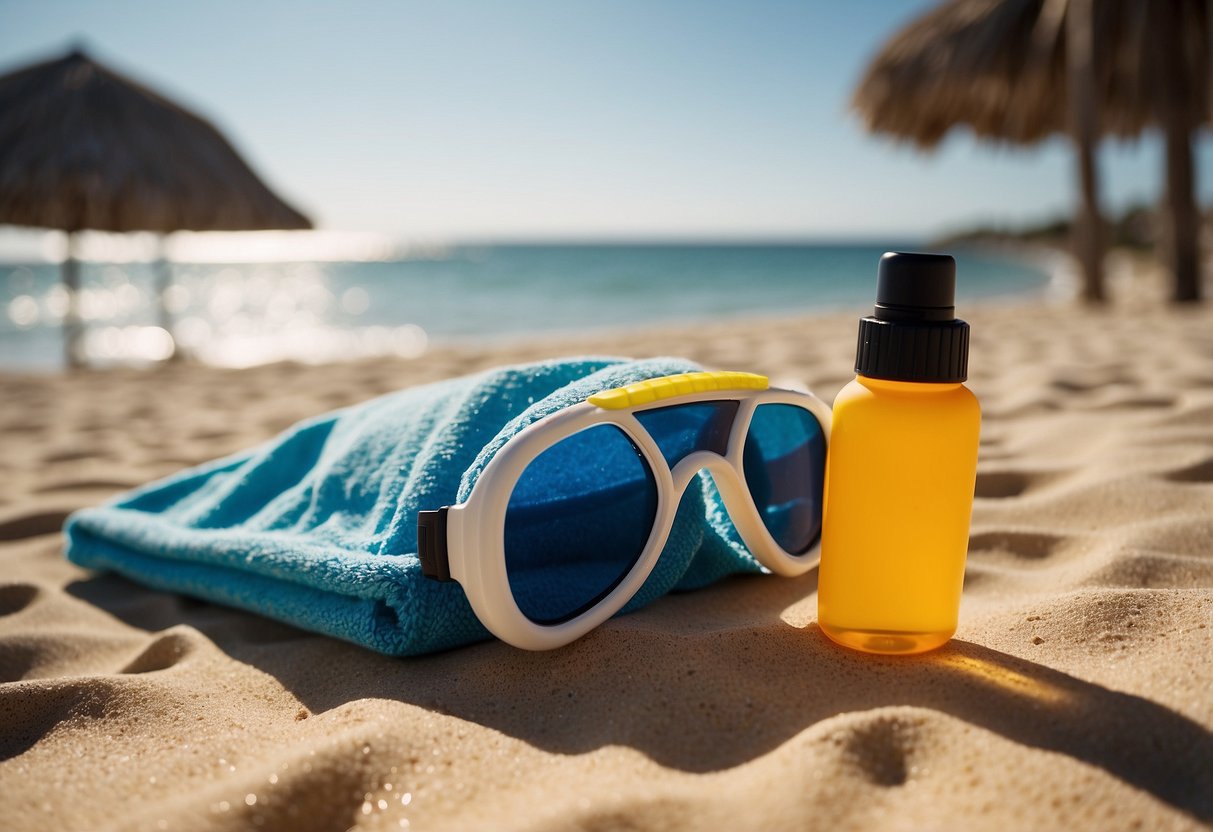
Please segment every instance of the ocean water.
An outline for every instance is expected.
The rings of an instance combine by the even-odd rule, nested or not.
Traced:
[[[559,333],[693,321],[710,322],[736,316],[842,310],[866,315],[872,302],[878,258],[888,248],[913,248],[902,245],[503,245],[454,247],[431,256],[392,261],[231,264],[174,263],[172,287],[166,297],[178,345],[200,360],[218,365],[243,366],[280,360],[325,361],[380,355],[419,356],[434,345],[518,339]],[[88,330],[83,343],[91,364],[144,364],[164,356],[172,345],[159,323],[154,287],[156,264],[84,264],[80,308]],[[56,265],[0,265],[0,370],[52,371],[63,367],[61,321],[68,302]],[[958,304],[989,298],[1043,295],[1050,279],[1038,264],[985,252],[958,252]]]

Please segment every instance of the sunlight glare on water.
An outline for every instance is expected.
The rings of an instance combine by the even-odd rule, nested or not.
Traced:
[[[185,355],[209,364],[238,367],[281,361],[319,363],[382,356],[417,358],[433,344],[459,344],[673,322],[711,322],[736,316],[845,310],[862,315],[869,307],[876,265],[884,248],[868,245],[797,244],[747,245],[666,244],[500,245],[418,251],[408,259],[335,262],[174,263],[163,303],[176,344]],[[165,264],[154,262],[88,263],[81,264],[76,308],[85,330],[82,346],[91,365],[145,364],[173,354],[157,294]],[[59,370],[63,360],[63,323],[70,304],[57,264],[0,266],[0,369]],[[1037,265],[1001,257],[970,254],[959,256],[961,302],[983,297],[1043,295],[1049,276]]]

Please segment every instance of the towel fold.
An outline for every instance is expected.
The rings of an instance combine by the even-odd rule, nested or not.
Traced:
[[[244,609],[393,655],[418,655],[489,638],[458,585],[424,579],[417,554],[416,512],[464,502],[482,469],[511,437],[538,419],[604,390],[652,377],[701,369],[682,359],[576,358],[503,368],[402,391],[301,422],[268,443],[140,487],[103,506],[79,511],[67,521],[67,558],[84,567],[115,572],[146,585]],[[673,589],[698,588],[731,573],[762,570],[738,538],[709,476],[703,475],[683,498],[670,538],[654,571],[623,612],[634,609]]]

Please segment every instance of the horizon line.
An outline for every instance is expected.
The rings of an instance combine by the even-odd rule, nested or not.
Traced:
[[[155,262],[165,255],[168,262],[187,263],[240,264],[259,262],[386,262],[447,257],[451,251],[498,247],[653,247],[701,247],[890,246],[895,248],[928,244],[933,236],[905,233],[856,232],[831,234],[818,232],[720,233],[583,233],[454,235],[444,238],[397,238],[372,232],[354,232],[321,229],[309,231],[177,232],[161,235],[154,232],[86,232],[76,259],[86,263],[130,263]],[[67,254],[67,237],[61,230],[0,226],[0,265],[15,266],[63,263]]]

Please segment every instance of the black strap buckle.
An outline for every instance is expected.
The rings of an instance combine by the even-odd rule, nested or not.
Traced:
[[[447,543],[447,520],[448,506],[432,511],[419,511],[417,517],[418,539],[418,553],[422,568],[423,575],[428,578],[442,582],[449,582],[453,580],[450,574]]]

